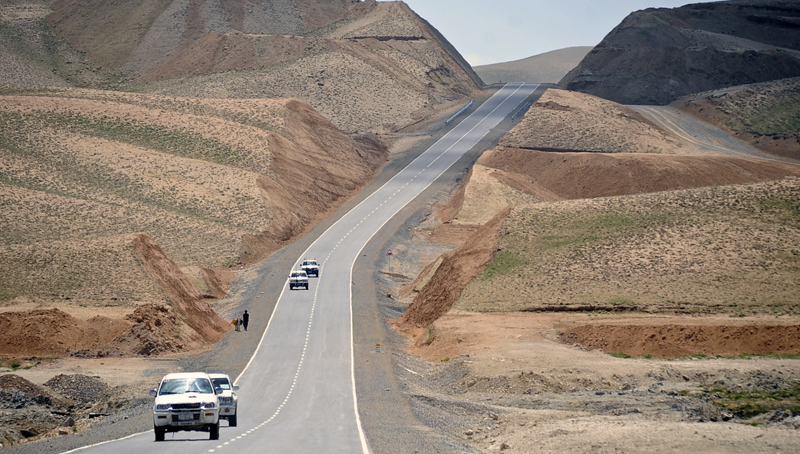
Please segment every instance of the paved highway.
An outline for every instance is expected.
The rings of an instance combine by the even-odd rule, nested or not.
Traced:
[[[186,453],[315,453],[330,452],[340,453],[371,452],[361,427],[355,394],[353,363],[351,297],[352,267],[362,249],[373,235],[400,210],[441,175],[503,119],[511,114],[538,86],[531,84],[507,84],[393,178],[345,215],[320,236],[308,249],[305,256],[316,258],[321,264],[320,278],[310,278],[310,290],[290,290],[285,286],[255,354],[238,379],[239,411],[238,427],[227,427],[223,421],[219,441],[210,441],[207,433],[195,432],[167,433],[165,442],[155,443],[152,431],[112,442],[82,449],[82,453],[130,453],[153,452]]]

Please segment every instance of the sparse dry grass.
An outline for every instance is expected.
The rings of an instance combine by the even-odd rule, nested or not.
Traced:
[[[688,98],[683,102],[691,109],[694,103],[705,103],[717,109],[723,117],[724,124],[730,131],[761,136],[791,137],[797,139],[800,135],[800,77],[735,87],[703,93]]]
[[[7,90],[0,97],[0,252],[0,301],[8,304],[18,298],[35,304],[108,305],[131,309],[143,302],[166,302],[166,295],[144,274],[131,247],[132,235],[141,232],[153,238],[180,267],[222,268],[238,261],[244,235],[259,235],[269,231],[278,216],[284,224],[282,186],[291,187],[302,195],[302,200],[289,202],[297,218],[289,231],[282,225],[273,228],[290,237],[370,173],[367,156],[358,156],[353,142],[292,100],[198,100],[74,89],[44,90]],[[319,185],[330,185],[330,193],[310,197]],[[281,150],[280,172],[273,163],[275,149]],[[315,155],[315,165],[306,164],[308,157],[295,148]],[[325,153],[336,156],[337,167],[329,170],[332,161]],[[263,181],[273,181],[274,188],[261,188]],[[300,161],[304,173],[291,169]],[[289,125],[288,115],[295,115],[293,126]]]
[[[716,187],[641,195],[517,205],[506,223],[507,235],[500,241],[502,251],[488,269],[464,291],[456,308],[478,311],[562,310],[577,307],[662,312],[780,315],[800,313],[800,204],[800,179],[790,179],[747,185]]]
[[[636,112],[622,105],[593,96],[570,91],[549,89],[531,108],[512,131],[502,139],[501,145],[514,148],[530,148],[546,150],[600,152],[611,153],[659,153],[674,154],[680,152],[681,143],[675,136],[651,123]]]

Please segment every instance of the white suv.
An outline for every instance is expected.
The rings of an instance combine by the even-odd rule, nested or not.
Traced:
[[[235,392],[239,387],[233,384],[228,374],[218,373],[209,374],[215,389],[221,388],[221,393],[218,393],[220,404],[220,418],[227,420],[230,427],[237,427],[238,405],[238,398]]]
[[[217,394],[220,390],[215,388],[208,374],[201,372],[192,373],[174,373],[165,375],[162,379],[158,388],[150,391],[155,394],[154,413],[154,423],[155,441],[164,441],[166,432],[191,431],[210,431],[210,440],[219,440],[219,398]]]
[[[300,269],[306,272],[308,276],[312,275],[319,278],[319,265],[315,259],[311,259],[305,258],[302,262]]]
[[[307,273],[304,271],[292,271],[289,278],[289,286],[290,290],[295,288],[304,287],[307,291],[309,288],[309,283]]]

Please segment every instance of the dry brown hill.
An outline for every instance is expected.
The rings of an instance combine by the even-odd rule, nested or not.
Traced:
[[[540,309],[573,310],[580,307],[653,311],[684,310],[706,312],[748,310],[774,310],[795,314],[799,304],[790,288],[778,283],[790,282],[794,258],[777,253],[777,245],[797,244],[796,228],[786,235],[780,233],[796,220],[797,179],[780,180],[786,177],[800,177],[800,166],[781,162],[701,152],[678,136],[621,105],[588,95],[549,89],[495,149],[483,154],[455,198],[439,215],[444,223],[432,230],[438,240],[451,234],[462,238],[465,225],[482,225],[506,207],[511,207],[496,256],[484,273],[465,287],[454,306],[469,311],[511,311]],[[440,304],[436,297],[423,302],[427,295],[439,295],[438,286],[453,293],[451,278],[430,278],[415,297],[412,307]],[[426,326],[436,319],[432,317],[415,325]],[[425,276],[436,276],[435,270],[425,270]],[[683,281],[691,274],[692,284]]]
[[[673,9],[648,9],[632,13],[618,26],[608,34],[560,84],[567,89],[592,94],[624,104],[667,104],[682,96],[718,88],[795,77],[800,75],[800,8],[796,2],[787,0],[742,0],[693,4]]]
[[[155,93],[191,97],[239,98],[294,97],[305,101],[345,131],[394,131],[419,122],[440,109],[463,105],[478,89],[481,82],[461,56],[437,32],[401,2],[362,3],[363,14],[302,36],[268,36],[233,34],[207,36],[184,53],[172,53],[171,71],[192,70],[216,58],[226,57],[236,49],[251,46],[266,52],[248,71],[222,72],[185,79],[172,79],[141,85],[140,89]],[[228,64],[223,58],[219,64]],[[223,43],[233,43],[226,48]]]
[[[475,72],[480,76],[484,83],[489,84],[513,82],[546,83],[558,83],[571,70],[576,67],[585,56],[593,48],[589,46],[578,46],[553,51],[514,61],[478,66],[474,67]]]
[[[0,60],[11,69],[0,74],[0,85],[35,87],[60,85],[130,90],[200,98],[297,98],[305,101],[345,131],[386,131],[407,127],[443,109],[461,107],[483,86],[478,76],[446,39],[402,2],[290,0],[266,3],[258,2],[171,1],[121,2],[57,0],[37,0],[0,6],[0,36]]]
[[[386,149],[368,137],[352,139],[304,103],[290,99],[256,100],[202,100],[88,90],[62,89],[0,95],[0,163],[0,197],[4,227],[0,236],[0,297],[8,310],[56,306],[83,319],[99,311],[115,318],[148,303],[170,306],[181,316],[208,305],[202,293],[218,296],[225,293],[225,278],[212,270],[260,259],[297,236],[367,182],[385,159]],[[209,314],[192,318],[200,324],[186,323],[205,343],[218,339],[220,321]],[[144,251],[159,249],[178,267],[155,267]],[[149,247],[138,247],[144,233],[155,242]],[[181,336],[188,343],[196,334],[185,333]],[[217,327],[205,333],[203,327]]]

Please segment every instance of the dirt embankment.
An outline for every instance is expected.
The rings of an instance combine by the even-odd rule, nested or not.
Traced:
[[[0,343],[3,347],[2,352],[4,356],[17,357],[35,356],[44,357],[61,356],[82,350],[99,350],[131,328],[131,322],[99,316],[84,320],[79,320],[56,308],[20,312],[0,312]]]
[[[645,324],[604,325],[599,324],[576,326],[559,331],[559,337],[562,342],[577,344],[589,349],[634,356],[644,356],[674,358],[697,355],[710,356],[736,356],[744,353],[754,355],[795,355],[800,353],[800,325],[748,324],[694,324],[690,322],[682,325],[668,324],[653,325]]]
[[[171,308],[186,327],[180,338],[187,344],[197,343],[201,346],[213,345],[230,329],[230,325],[218,315],[180,269],[154,241],[142,233],[133,241],[133,246],[137,254],[141,257],[144,268],[152,278],[158,281],[162,289],[170,296]],[[157,326],[159,321],[153,320],[149,322]],[[143,314],[133,314],[143,318]]]
[[[450,252],[434,260],[420,256],[423,270],[416,281],[397,280],[406,287],[397,294],[408,306],[406,314],[426,314],[426,328],[417,330],[408,351],[431,361],[422,365],[410,360],[402,377],[417,403],[440,410],[447,418],[472,421],[450,427],[452,435],[482,452],[769,452],[792,449],[799,439],[800,415],[796,412],[800,366],[796,359],[800,308],[797,265],[800,248],[797,201],[800,196],[799,166],[767,160],[733,157],[695,148],[679,135],[619,106],[584,95],[558,92],[541,98],[496,149],[484,154],[452,199],[420,227],[419,234],[432,233],[427,239],[468,251],[478,236],[465,234],[504,207],[510,207],[491,263]],[[447,265],[451,269],[486,266],[463,290],[442,316],[440,294],[452,286],[450,273],[437,273],[447,260],[461,261]]]
[[[440,317],[448,312],[463,290],[493,259],[502,230],[502,225],[509,212],[508,208],[502,210],[488,222],[477,230],[463,246],[444,256],[427,284],[423,286],[403,315],[394,325],[397,329],[411,333],[420,341],[425,342],[423,334],[425,329]]]
[[[767,180],[779,179],[788,176],[800,176],[800,166],[779,162],[723,156],[672,156],[633,154],[559,153],[510,148],[497,148],[483,155],[478,163],[494,170],[490,174],[504,184],[519,191],[549,200],[564,200],[648,193],[711,186],[750,183]]]
[[[28,311],[10,311],[0,313],[0,341],[4,347],[1,354],[11,362],[18,358],[57,357],[69,355],[84,357],[128,356],[132,355],[151,356],[195,350],[214,344],[230,329],[229,323],[219,317],[202,294],[201,295],[180,269],[154,241],[141,233],[133,241],[132,246],[140,259],[143,267],[169,297],[169,305],[160,306],[152,304],[142,305],[123,319],[114,319],[98,316],[83,321],[57,308]]]

